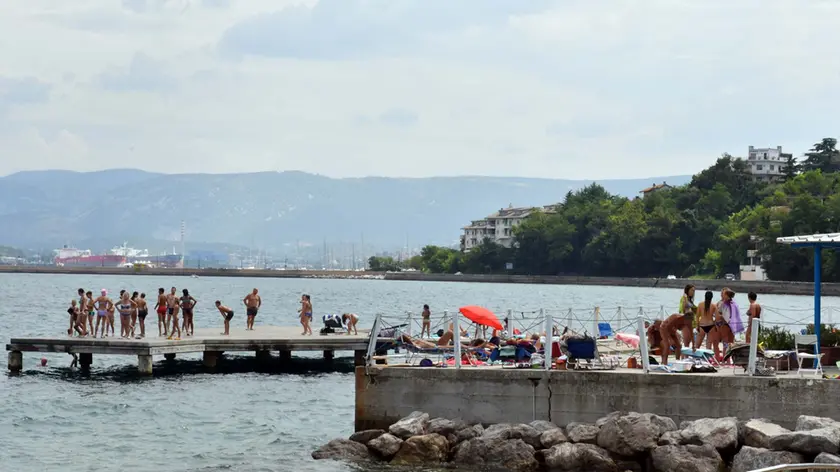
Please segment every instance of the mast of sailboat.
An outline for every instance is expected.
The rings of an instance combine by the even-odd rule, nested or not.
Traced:
[[[184,268],[185,254],[185,222],[183,219],[181,222],[180,235],[181,241],[181,255],[180,262],[181,268]]]

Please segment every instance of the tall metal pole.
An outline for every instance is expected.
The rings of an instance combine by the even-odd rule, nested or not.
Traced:
[[[819,353],[821,334],[821,254],[822,246],[818,244],[814,246],[814,330],[817,340],[815,348],[817,354]]]

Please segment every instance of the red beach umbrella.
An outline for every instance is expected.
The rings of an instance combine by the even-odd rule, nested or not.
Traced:
[[[502,330],[503,326],[497,317],[489,310],[485,308],[477,306],[466,306],[459,309],[460,313],[464,315],[468,319],[479,325],[484,325],[498,330]]]

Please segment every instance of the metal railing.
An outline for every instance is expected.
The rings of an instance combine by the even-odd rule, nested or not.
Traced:
[[[810,471],[840,471],[840,464],[785,464],[759,469],[752,470],[748,472],[777,472]]]

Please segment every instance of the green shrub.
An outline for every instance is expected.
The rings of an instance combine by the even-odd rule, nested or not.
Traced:
[[[832,347],[840,345],[840,332],[836,329],[834,324],[821,324],[820,341],[820,347]],[[806,334],[812,335],[815,334],[814,325],[813,323],[806,326]]]
[[[785,328],[781,326],[774,326],[770,327],[762,327],[759,331],[758,341],[760,346],[768,350],[790,350],[794,349],[794,334],[789,331]]]

